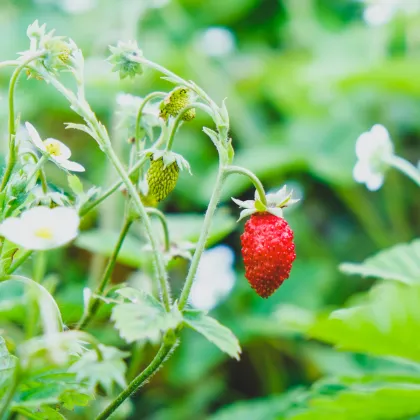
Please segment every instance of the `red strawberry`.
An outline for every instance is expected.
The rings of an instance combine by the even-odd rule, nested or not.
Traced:
[[[245,268],[245,276],[254,290],[262,297],[266,298],[273,294],[289,276],[292,266],[292,264],[296,257],[295,248],[293,241],[293,232],[287,222],[282,218],[266,212],[262,213],[254,213],[246,223],[244,232],[241,236],[242,252]]]

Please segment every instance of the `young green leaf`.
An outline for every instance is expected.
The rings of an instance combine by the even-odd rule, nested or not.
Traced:
[[[313,338],[334,344],[340,350],[363,352],[375,355],[397,356],[420,362],[420,350],[417,337],[413,332],[420,330],[420,319],[419,315],[420,301],[420,286],[408,286],[394,282],[380,284],[375,287],[366,295],[366,299],[358,305],[347,309],[336,310],[326,316],[320,316],[311,323],[307,322],[303,323],[303,332]]]
[[[408,419],[420,413],[420,384],[399,382],[395,381],[390,383],[358,383],[349,385],[337,383],[315,388],[311,394],[300,408],[288,413],[287,417],[279,417],[289,420],[320,420],[329,419],[352,420],[383,420]]]
[[[84,193],[83,185],[79,178],[75,175],[68,175],[68,182],[69,186],[73,192],[76,196],[83,195]]]
[[[166,312],[161,303],[152,296],[140,291],[128,288],[125,288],[119,293],[126,296],[130,289],[133,296],[130,303],[118,303],[112,310],[111,320],[115,322],[115,326],[119,332],[121,337],[129,343],[134,341],[145,340],[153,342],[158,342],[164,332],[177,327],[182,321],[182,316],[177,307],[175,305],[170,312]]]
[[[126,387],[125,375],[127,367],[123,360],[124,358],[129,356],[129,353],[120,351],[117,348],[99,345],[99,349],[103,360],[98,360],[98,354],[95,350],[90,350],[86,352],[70,367],[69,372],[76,372],[76,379],[80,382],[84,382],[89,390],[93,392],[97,385],[101,385],[108,395],[112,393],[112,389],[114,382],[122,388]]]
[[[81,407],[82,406],[86,406],[92,398],[91,394],[83,393],[79,391],[74,389],[70,389],[63,392],[59,397],[60,401],[65,409],[69,410],[73,410],[77,406]]]
[[[204,312],[196,310],[186,310],[184,313],[184,323],[191,328],[203,335],[208,340],[217,346],[221,350],[230,356],[239,360],[239,357],[241,350],[238,340],[232,332],[226,327],[222,325],[216,320],[206,315]]]
[[[237,402],[227,406],[223,407],[214,414],[207,419],[209,420],[236,420],[240,419],[269,420],[276,420],[283,419],[285,414],[291,409],[302,396],[304,391],[301,389],[297,389],[280,395],[275,395],[264,398],[260,398],[251,400]]]
[[[16,358],[10,354],[6,346],[4,338],[0,336],[0,389],[8,382],[8,380],[12,375],[15,368]]]
[[[342,272],[349,274],[357,274],[366,277],[372,277],[399,281],[408,284],[420,283],[420,238],[407,244],[399,244],[391,248],[382,251],[359,264],[353,263],[346,263],[339,265]]]

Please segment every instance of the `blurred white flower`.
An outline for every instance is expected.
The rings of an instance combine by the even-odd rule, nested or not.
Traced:
[[[375,26],[379,26],[388,23],[393,17],[397,10],[394,4],[391,3],[385,4],[374,4],[368,5],[365,9],[363,13],[363,20],[370,25]]]
[[[62,0],[61,2],[61,6],[63,10],[69,13],[74,14],[79,14],[84,13],[92,9],[97,5],[97,1],[95,0]]]
[[[136,120],[138,111],[143,99],[143,98],[129,94],[123,93],[119,93],[116,98],[117,106],[117,115],[118,117],[117,124],[119,128],[125,128],[129,135],[134,135]],[[159,103],[148,101],[143,109],[140,126],[149,130],[153,127],[159,126]]]
[[[223,56],[228,54],[235,50],[235,40],[233,35],[231,31],[225,28],[221,27],[210,27],[202,34],[199,40],[198,44],[201,50],[205,53],[210,56]]]
[[[48,155],[48,158],[58,166],[66,170],[77,172],[81,172],[85,171],[83,166],[75,162],[68,160],[71,156],[71,152],[68,147],[58,140],[51,138],[49,138],[43,141],[34,126],[27,121],[25,124],[27,130],[29,134],[30,140],[35,147],[43,154]]]
[[[356,153],[358,160],[353,170],[353,176],[356,181],[360,183],[365,183],[368,189],[372,191],[378,190],[382,186],[384,179],[384,175],[388,167],[387,160],[393,156],[394,150],[392,141],[386,128],[383,125],[377,124],[372,127],[370,131],[362,133],[357,140],[356,145]]]
[[[420,10],[420,3],[415,1],[399,0],[365,0],[366,6],[363,15],[365,22],[373,26],[379,26],[390,22],[397,13],[401,12],[408,14],[418,13]]]
[[[234,268],[233,270],[234,256],[232,249],[224,245],[219,245],[203,253],[191,291],[189,300],[192,306],[198,309],[209,311],[219,304],[229,294],[233,287],[236,279]]]
[[[154,8],[161,8],[169,4],[170,0],[150,0],[150,4],[149,7]]]
[[[74,239],[77,235],[80,221],[78,213],[75,209],[66,207],[59,207],[51,208],[43,206],[38,206],[24,212],[18,217],[9,217],[0,224],[0,235],[4,236],[10,241],[28,250],[45,250],[55,248],[63,245]]]

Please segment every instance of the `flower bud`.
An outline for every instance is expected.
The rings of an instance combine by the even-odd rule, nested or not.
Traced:
[[[108,59],[110,63],[114,65],[112,70],[118,72],[121,79],[123,79],[128,76],[128,77],[132,78],[143,73],[143,69],[141,64],[135,61],[133,61],[133,57],[140,57],[143,55],[141,50],[138,47],[136,42],[134,41],[123,42],[119,41],[116,46],[110,46],[111,55]]]

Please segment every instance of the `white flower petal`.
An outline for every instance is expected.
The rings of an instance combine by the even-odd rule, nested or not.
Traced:
[[[378,174],[373,174],[366,180],[366,184],[367,188],[371,191],[375,191],[379,189],[383,184],[384,180],[384,176],[382,174],[376,173]]]
[[[32,143],[39,149],[42,151],[46,151],[45,146],[39,134],[33,125],[26,121],[25,125]]]
[[[39,206],[26,211],[22,213],[20,218],[7,218],[0,226],[0,233],[10,241],[24,248],[32,250],[44,250],[54,248],[65,244],[69,242],[77,236],[79,223],[80,219],[76,210],[71,208],[58,207],[51,209],[45,206]]]
[[[255,208],[255,202],[252,200],[250,200],[242,201],[233,197],[231,197],[232,201],[240,207],[242,208],[251,209]]]
[[[371,129],[370,131],[371,133],[375,138],[383,140],[384,139],[390,140],[390,136],[388,131],[383,125],[379,124],[375,124]]]
[[[367,163],[363,161],[358,161],[354,167],[353,170],[353,177],[357,183],[364,183],[365,181],[369,176],[371,172]]]
[[[55,162],[61,167],[67,170],[75,172],[84,172],[85,170],[85,168],[81,165],[79,163],[67,160],[60,160],[54,159]]]
[[[59,159],[68,160],[71,156],[71,151],[65,144],[58,140],[53,138],[48,138],[43,142],[46,149],[47,150],[48,150],[48,146],[52,145],[56,146],[57,150],[59,150],[59,155],[55,155],[51,156],[55,159]]]

